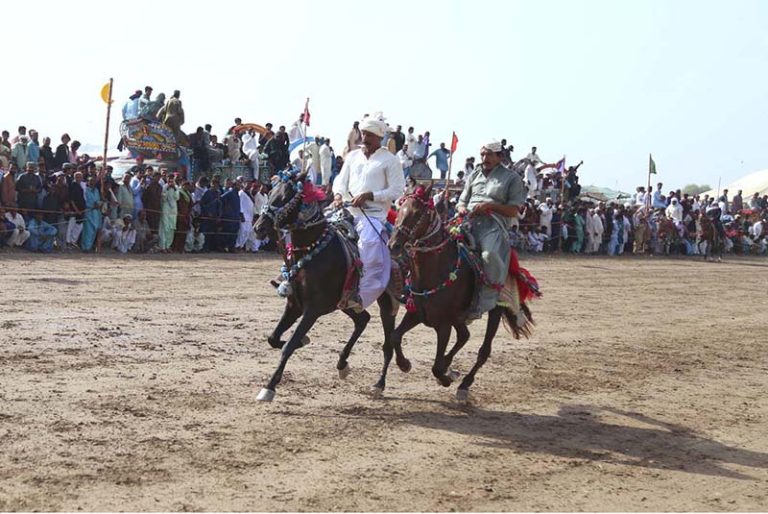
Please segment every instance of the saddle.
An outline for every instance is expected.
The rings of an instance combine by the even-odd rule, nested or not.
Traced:
[[[355,306],[360,303],[359,294],[359,284],[364,271],[360,258],[357,243],[359,237],[354,226],[354,219],[347,209],[326,210],[326,216],[342,246],[344,252],[347,270],[341,297],[337,307],[342,310]],[[408,272],[407,259],[396,260],[392,259],[389,282],[386,291],[393,299],[394,310],[393,314],[397,313],[399,303],[404,303],[405,279]]]

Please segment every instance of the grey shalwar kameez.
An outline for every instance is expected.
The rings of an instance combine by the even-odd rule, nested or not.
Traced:
[[[508,273],[510,250],[508,231],[511,220],[496,213],[490,213],[473,217],[471,221],[471,233],[480,251],[487,283],[482,286],[477,304],[476,312],[470,313],[471,317],[489,311],[495,307],[499,299],[500,290],[489,285],[503,286]],[[499,164],[486,175],[481,168],[476,169],[466,182],[458,203],[459,207],[464,207],[471,212],[475,206],[485,203],[520,206],[525,203],[526,191],[523,181],[519,174]]]

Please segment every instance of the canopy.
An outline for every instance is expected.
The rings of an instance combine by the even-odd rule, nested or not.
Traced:
[[[742,199],[746,201],[753,196],[756,191],[761,196],[768,194],[768,169],[751,173],[729,184],[720,187],[720,195],[724,189],[729,189],[729,198],[731,198],[740,190],[742,190]],[[718,191],[714,189],[701,194],[707,194],[711,197],[718,197]]]

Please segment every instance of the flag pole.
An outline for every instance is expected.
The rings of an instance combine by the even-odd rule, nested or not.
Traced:
[[[303,112],[302,117],[302,124],[304,128],[302,136],[303,137],[302,158],[302,166],[301,173],[304,173],[306,171],[306,167],[305,163],[306,159],[307,134],[306,115],[308,108],[308,104],[309,98],[306,99],[304,114]]]
[[[446,210],[447,213],[448,192],[448,188],[451,177],[452,162],[454,151],[451,151],[449,158],[449,167],[445,184],[444,193],[444,198]],[[451,145],[452,150],[453,148],[453,143],[456,136],[454,131],[452,134]]]
[[[650,217],[651,205],[651,195],[652,191],[651,188],[651,167],[650,163],[652,162],[652,154],[649,153],[649,161],[647,182],[646,201],[646,216]]]
[[[108,147],[109,129],[111,109],[112,100],[113,82],[113,78],[110,78],[109,83],[107,110],[106,119],[105,136],[103,154],[103,158],[102,175],[106,173]]]

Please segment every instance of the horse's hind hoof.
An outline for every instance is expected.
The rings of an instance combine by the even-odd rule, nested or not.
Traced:
[[[276,395],[275,391],[269,389],[263,388],[259,393],[257,397],[257,401],[266,402],[272,402]]]
[[[408,373],[412,370],[412,366],[411,362],[407,359],[403,359],[403,361],[397,361],[398,368],[404,373]]]
[[[310,340],[309,336],[306,335],[302,337],[300,347],[304,347],[310,344],[311,342],[311,338]]]
[[[458,389],[456,393],[456,401],[460,403],[465,404],[469,402],[469,390],[467,389]]]
[[[351,367],[347,364],[344,368],[338,369],[339,378],[343,380],[347,378],[349,375],[351,371]]]
[[[370,393],[371,397],[375,399],[379,399],[383,398],[384,390],[384,388],[377,385],[375,385],[370,388]]]

